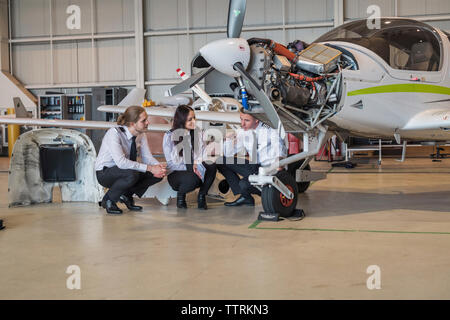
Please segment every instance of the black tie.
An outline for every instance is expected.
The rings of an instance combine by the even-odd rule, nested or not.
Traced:
[[[132,161],[136,161],[137,159],[137,155],[136,140],[136,136],[133,136],[130,150],[130,155],[129,159]]]

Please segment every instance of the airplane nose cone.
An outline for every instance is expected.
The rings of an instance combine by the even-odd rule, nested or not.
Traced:
[[[250,48],[246,40],[241,38],[228,38],[226,39],[216,40],[204,46],[200,49],[200,53],[209,64],[217,70],[232,77],[237,77],[241,75],[233,69],[233,65],[239,61],[246,69],[250,60]]]

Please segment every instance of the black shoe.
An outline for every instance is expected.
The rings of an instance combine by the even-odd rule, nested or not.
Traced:
[[[198,208],[200,209],[207,210],[206,195],[204,194],[199,193],[198,196]]]
[[[123,195],[121,195],[119,199],[120,202],[125,204],[129,210],[134,211],[142,211],[143,208],[144,207],[135,205],[134,200],[132,196],[130,197]]]
[[[230,207],[246,205],[247,206],[253,206],[255,205],[253,197],[247,198],[243,196],[240,196],[238,199],[232,202],[225,202],[224,205],[227,206],[232,206]]]
[[[186,197],[186,195],[184,194],[178,193],[177,196],[177,208],[187,208]]]
[[[117,207],[116,203],[113,201],[109,199],[108,198],[105,202],[105,205],[103,206],[106,210],[108,214],[121,214],[124,212],[118,207]]]
[[[107,194],[105,194],[101,201],[98,202],[99,207],[106,208],[106,202],[109,198]]]

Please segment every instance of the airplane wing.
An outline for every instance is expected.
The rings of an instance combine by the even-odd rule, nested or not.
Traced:
[[[99,121],[90,121],[68,120],[51,120],[47,119],[25,118],[16,118],[13,116],[0,116],[0,124],[12,124],[30,126],[56,127],[67,128],[74,128],[97,129],[104,129],[106,130],[117,125],[115,122]],[[169,131],[171,127],[170,124],[151,124],[147,127],[149,131],[164,132]]]
[[[450,130],[450,110],[447,108],[443,109],[435,109],[427,110],[423,112],[417,114],[412,118],[408,122],[402,129],[407,131],[410,130]]]
[[[219,122],[230,124],[240,124],[240,116],[239,112],[228,112],[206,111],[195,111],[196,119],[200,121]],[[148,115],[154,116],[158,116],[168,118],[173,118],[176,108],[174,107],[150,107],[146,109]],[[126,107],[114,106],[102,106],[96,109],[103,112],[116,113],[123,113],[126,109]]]
[[[137,105],[135,106],[140,106],[144,100],[146,89],[135,88],[117,105],[127,107]]]

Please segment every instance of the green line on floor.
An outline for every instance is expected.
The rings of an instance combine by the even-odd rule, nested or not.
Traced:
[[[257,225],[261,223],[261,221],[260,220],[256,220],[253,224],[249,226],[249,229],[253,229],[257,227]]]

